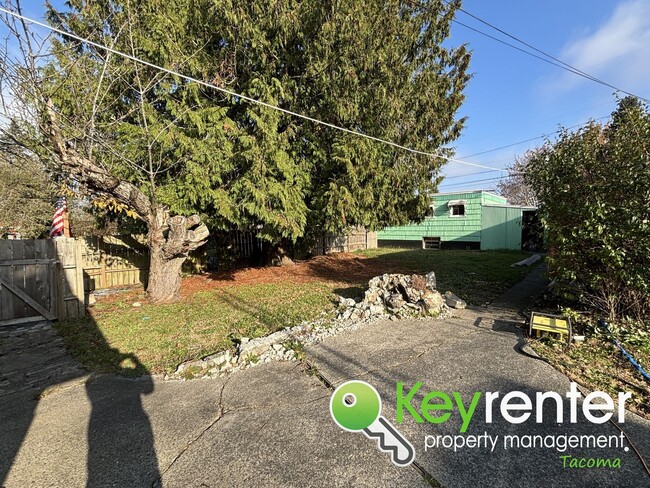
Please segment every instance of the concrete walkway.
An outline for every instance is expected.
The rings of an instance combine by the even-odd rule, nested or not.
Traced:
[[[21,391],[2,393],[0,412],[0,486],[12,487],[39,486],[139,486],[191,487],[264,486],[448,486],[524,487],[535,486],[650,486],[650,480],[633,451],[613,448],[570,449],[564,454],[548,448],[511,449],[461,448],[457,452],[441,446],[425,450],[425,436],[458,435],[461,419],[456,410],[445,424],[416,423],[409,414],[401,425],[396,422],[396,382],[403,382],[407,390],[420,381],[423,385],[410,403],[416,408],[427,391],[459,392],[466,404],[475,392],[520,390],[534,399],[536,391],[568,392],[569,381],[545,363],[522,355],[516,350],[521,338],[516,310],[522,302],[505,297],[494,309],[464,310],[449,320],[412,320],[379,322],[329,339],[307,350],[311,362],[321,376],[313,376],[298,363],[270,363],[219,380],[163,381],[147,376],[134,380],[110,376],[70,382],[38,399]],[[329,391],[322,378],[335,385],[354,377],[370,382],[378,389],[384,402],[383,414],[415,445],[417,466],[398,468],[363,435],[345,432],[334,425],[329,413]],[[613,435],[620,433],[612,424],[595,425],[584,421],[580,413],[578,424],[568,424],[569,404],[564,404],[565,424],[554,423],[554,408],[544,408],[545,423],[512,424],[504,421],[496,408],[493,424],[485,423],[485,404],[481,399],[465,435]],[[650,458],[650,423],[627,412],[623,428],[644,457]],[[560,454],[621,459],[621,469],[563,469]],[[532,277],[509,293],[513,296],[528,295],[544,282]]]

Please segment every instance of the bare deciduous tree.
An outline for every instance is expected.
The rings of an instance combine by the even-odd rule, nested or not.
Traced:
[[[539,201],[534,191],[526,181],[525,176],[529,160],[536,155],[536,150],[528,151],[521,156],[517,156],[514,163],[506,168],[509,172],[508,176],[497,183],[497,192],[506,198],[510,204],[517,205],[533,206],[534,207],[538,206]]]
[[[160,141],[168,123],[156,117],[155,92],[163,81],[164,73],[152,71],[146,72],[138,63],[130,63],[100,50],[90,50],[78,43],[61,41],[48,36],[42,36],[24,21],[6,14],[3,18],[8,34],[2,52],[0,83],[5,124],[2,130],[3,148],[19,147],[68,177],[88,194],[111,198],[147,225],[151,259],[147,292],[151,301],[160,302],[176,298],[180,285],[181,267],[189,252],[204,244],[209,232],[198,215],[172,215],[169,208],[158,200],[158,184],[161,175],[172,165]],[[127,12],[119,33],[105,33],[115,39],[124,39],[135,54],[134,26],[138,20]],[[138,148],[128,147],[118,136],[127,120],[138,129]],[[20,0],[3,4],[21,14]],[[114,107],[122,103],[125,108],[117,113]]]

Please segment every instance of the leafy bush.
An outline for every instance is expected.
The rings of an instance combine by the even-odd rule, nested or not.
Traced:
[[[630,317],[640,320],[650,320],[650,115],[646,107],[633,97],[622,99],[608,124],[602,126],[593,122],[577,132],[563,131],[554,143],[548,143],[537,152],[530,162],[526,178],[538,195],[549,248],[549,265],[565,291],[605,314],[612,320]]]

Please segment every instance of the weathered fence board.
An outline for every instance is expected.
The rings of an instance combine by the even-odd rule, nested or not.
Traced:
[[[55,318],[62,319],[84,316],[85,312],[85,295],[93,290],[121,286],[146,285],[149,262],[149,254],[145,236],[107,236],[76,239],[64,238],[33,240],[0,240],[0,325]],[[217,243],[223,254],[217,258],[214,268],[247,266],[260,264],[269,244],[256,236],[253,232],[233,232]],[[374,248],[377,244],[376,233],[367,232],[363,229],[355,229],[344,236],[323,236],[309,252],[314,255]],[[210,267],[211,257],[207,257],[201,265]]]
[[[54,253],[48,253],[48,246],[34,240],[12,240],[0,242],[0,324],[19,323],[54,317],[50,283],[50,270],[53,266],[55,261]],[[48,244],[53,251],[53,243]]]
[[[14,319],[13,310],[13,296],[11,293],[0,288],[0,320],[5,321]],[[10,241],[7,241],[0,244],[0,261],[7,262],[11,262],[13,255],[11,246],[9,245]],[[0,277],[12,283],[13,283],[13,270],[11,266],[0,266]]]
[[[372,249],[377,247],[377,234],[374,232],[369,232],[362,228],[353,229],[347,234],[342,236],[338,235],[327,235],[317,240],[316,244],[311,249],[311,254],[316,255],[320,255],[339,252],[350,252],[360,250]]]
[[[138,235],[126,236],[103,236],[80,238],[78,242],[81,249],[81,259],[84,275],[85,289],[89,291],[119,286],[146,285],[149,261],[149,255],[145,236]]]
[[[41,305],[29,294],[14,284],[8,282],[4,279],[0,277],[0,286],[1,286],[7,289],[17,297],[24,302],[25,306],[29,307],[37,313],[52,321],[57,317],[47,309]]]
[[[0,240],[0,325],[16,324],[46,319],[64,318],[83,316],[85,312],[84,304],[83,271],[77,264],[80,260],[74,239],[59,238],[52,240]]]
[[[61,271],[58,284],[61,292],[58,298],[59,306],[59,319],[84,316],[84,295],[83,272],[80,249],[75,238],[57,238],[55,240],[59,267]]]

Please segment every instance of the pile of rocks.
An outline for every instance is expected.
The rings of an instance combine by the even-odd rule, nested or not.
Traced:
[[[235,351],[225,351],[181,364],[172,377],[183,378],[221,376],[239,370],[276,360],[294,360],[298,358],[300,349],[305,345],[315,343],[346,330],[353,330],[380,319],[390,318],[394,320],[409,317],[443,317],[449,314],[451,308],[465,308],[465,302],[450,292],[441,295],[436,289],[436,275],[432,272],[424,276],[420,275],[386,274],[371,279],[362,298],[355,300],[351,298],[338,297],[338,308],[335,318],[329,320],[325,317],[313,322],[304,322],[299,325],[284,329],[264,337],[252,339],[242,338]]]
[[[365,319],[373,317],[384,317],[388,316],[396,319],[417,316],[439,316],[448,312],[450,308],[466,308],[466,303],[451,292],[446,292],[443,297],[436,289],[436,279],[433,271],[425,275],[386,274],[371,279],[362,299],[358,301],[348,298],[339,297],[339,310],[338,319]]]

